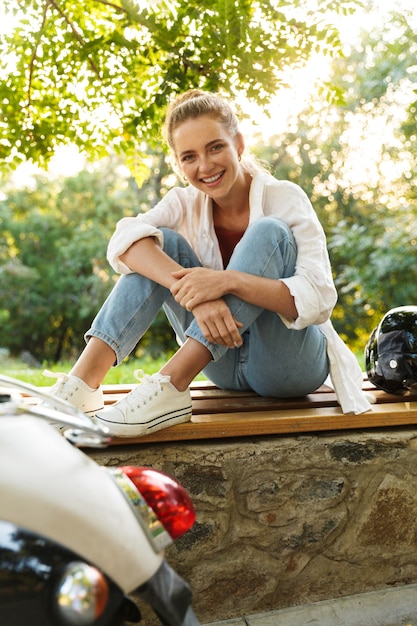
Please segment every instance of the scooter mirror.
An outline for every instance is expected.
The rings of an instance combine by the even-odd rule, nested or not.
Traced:
[[[64,437],[77,447],[107,447],[111,441],[111,437],[107,428],[101,425],[97,424],[80,410],[64,400],[54,398],[54,405],[59,405],[60,410],[50,409],[44,404],[40,407],[25,402],[21,394],[38,398],[46,402],[51,401],[49,394],[40,388],[4,375],[0,375],[0,386],[11,390],[10,397],[3,389],[1,393],[2,399],[0,406],[0,416],[23,415],[31,415],[47,421],[62,424]]]

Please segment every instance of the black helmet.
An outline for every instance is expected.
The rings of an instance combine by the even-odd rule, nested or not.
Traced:
[[[377,387],[389,393],[403,393],[410,389],[413,385],[417,385],[417,306],[403,306],[392,309],[385,314],[380,323],[372,332],[365,348],[365,361],[368,380]]]

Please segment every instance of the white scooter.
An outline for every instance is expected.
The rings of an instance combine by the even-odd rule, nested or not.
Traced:
[[[0,623],[9,626],[123,626],[127,621],[140,622],[140,608],[127,596],[133,592],[150,605],[164,626],[199,626],[191,605],[191,589],[164,560],[163,550],[191,527],[195,520],[194,508],[186,491],[173,478],[147,467],[104,468],[98,465],[75,446],[107,446],[111,441],[108,432],[69,404],[62,402],[62,412],[26,402],[29,396],[48,401],[49,396],[37,388],[5,376],[0,376]],[[64,437],[51,424],[58,423],[64,427]]]

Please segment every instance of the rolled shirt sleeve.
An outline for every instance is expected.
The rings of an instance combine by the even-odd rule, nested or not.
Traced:
[[[297,257],[295,271],[293,276],[280,279],[285,283],[294,299],[298,314],[297,320],[293,320],[280,316],[286,326],[293,329],[302,329],[312,324],[320,324],[329,319],[337,299],[337,294],[334,284],[325,234],[322,226],[306,194],[299,186],[287,181],[271,181],[268,177],[264,193],[264,215],[274,215],[288,224],[293,233],[297,247]]]
[[[128,250],[132,244],[146,237],[154,237],[161,247],[163,247],[163,234],[159,228],[163,227],[170,228],[180,232],[187,230],[187,208],[186,190],[175,188],[169,192],[155,207],[134,217],[124,217],[116,224],[116,229],[109,242],[107,250],[107,259],[114,270],[121,274],[131,273],[130,269],[120,260],[120,256]]]
[[[298,315],[297,319],[293,320],[284,316],[280,316],[284,324],[289,328],[299,330],[313,324],[317,325],[323,323],[329,319],[336,301],[336,297],[333,289],[329,288],[327,294],[323,294],[323,291],[317,292],[317,288],[316,284],[311,284],[307,276],[301,274],[288,279],[282,279],[282,282],[286,284],[294,300]]]
[[[124,254],[131,246],[134,243],[145,237],[154,237],[162,248],[163,244],[163,233],[156,227],[141,221],[136,217],[127,217],[121,219],[117,224],[115,232],[109,242],[107,252],[107,258],[111,266],[117,273],[124,274],[132,273],[128,266],[120,260],[120,256]]]

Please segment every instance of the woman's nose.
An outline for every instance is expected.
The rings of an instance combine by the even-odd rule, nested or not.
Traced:
[[[212,164],[210,158],[207,156],[201,156],[199,162],[199,168],[201,173],[208,173],[210,172],[212,168]]]

